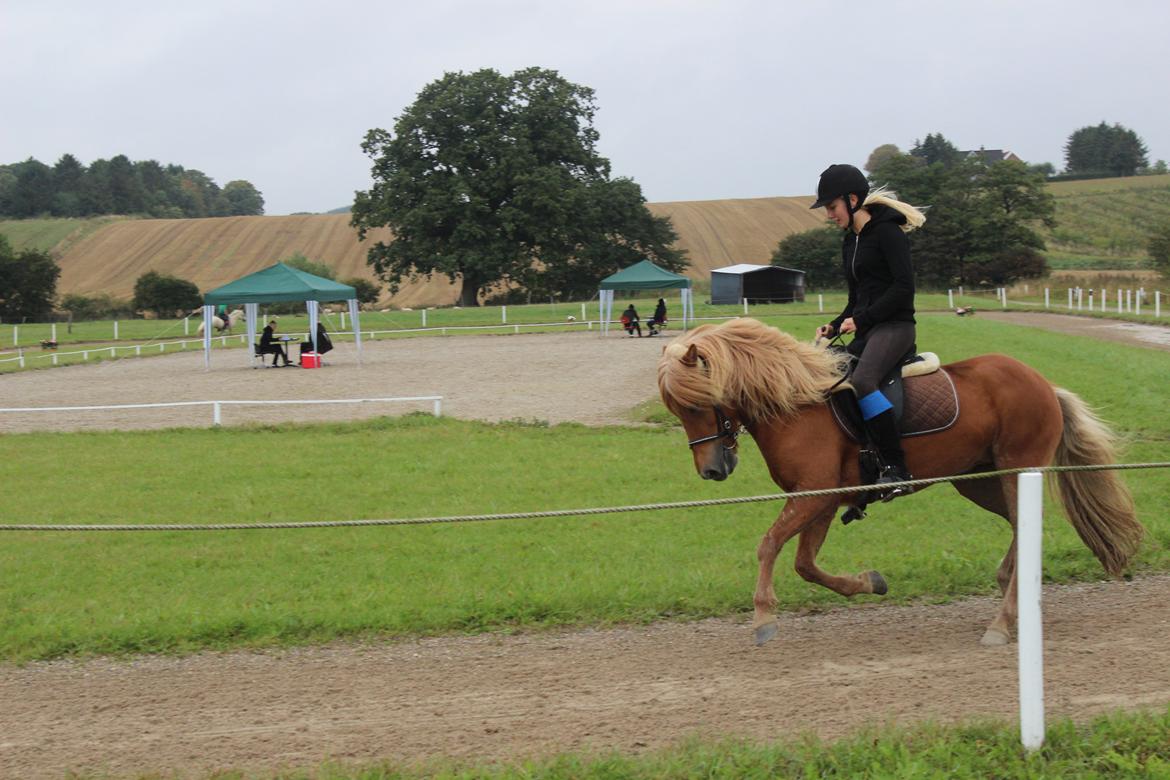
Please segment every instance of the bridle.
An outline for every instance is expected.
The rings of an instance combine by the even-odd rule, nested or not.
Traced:
[[[730,439],[730,444],[723,442],[724,448],[729,450],[736,448],[738,436],[745,431],[744,425],[733,427],[733,421],[726,416],[720,407],[716,405],[713,409],[716,421],[716,433],[688,441],[688,446],[693,449],[697,445],[716,440],[725,439]]]

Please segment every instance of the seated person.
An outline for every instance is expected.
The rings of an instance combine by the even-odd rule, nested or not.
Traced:
[[[642,332],[640,324],[640,318],[633,304],[630,304],[628,308],[622,313],[620,320],[626,333],[633,335],[636,329],[637,337],[642,337]]]
[[[317,326],[317,344],[316,353],[321,356],[332,350],[333,346],[329,338],[322,322],[318,321]],[[300,343],[300,356],[302,356],[307,352],[313,351],[314,347],[312,340],[308,340]],[[299,359],[298,363],[302,362]]]
[[[653,336],[658,334],[660,330],[665,328],[667,317],[666,305],[664,299],[660,298],[653,315],[650,321],[648,321],[649,335]]]
[[[275,339],[276,320],[274,319],[267,324],[263,330],[257,350],[257,354],[263,359],[263,355],[270,354],[274,355],[272,366],[275,367],[278,365],[278,358],[283,358],[283,365],[288,366],[292,365],[284,345]]]

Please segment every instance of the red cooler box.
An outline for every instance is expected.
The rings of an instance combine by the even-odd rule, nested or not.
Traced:
[[[320,356],[313,352],[306,352],[301,355],[301,368],[320,368]]]

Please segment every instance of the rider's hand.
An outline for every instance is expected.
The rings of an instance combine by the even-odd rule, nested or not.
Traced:
[[[851,333],[856,331],[856,326],[852,317],[845,319],[841,324],[840,329],[840,333],[843,334]]]
[[[834,334],[834,327],[830,324],[819,326],[816,332],[816,339],[831,338]]]

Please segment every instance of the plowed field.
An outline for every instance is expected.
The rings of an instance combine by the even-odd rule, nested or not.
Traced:
[[[191,280],[202,290],[209,290],[297,253],[335,268],[338,278],[362,277],[374,279],[366,263],[367,250],[373,242],[390,240],[389,230],[372,231],[366,242],[360,242],[347,214],[159,220],[126,220],[109,223],[78,239],[63,242],[59,293],[108,294],[121,298],[131,297],[135,280],[143,273],[153,270]],[[679,237],[679,246],[689,252],[691,278],[706,279],[709,269],[739,263],[767,263],[778,242],[789,233],[810,229],[824,223],[821,214],[808,210],[809,197],[794,197],[649,204],[652,213],[671,217]],[[459,288],[440,276],[428,282],[406,285],[391,301],[399,307],[451,304],[457,300]]]

